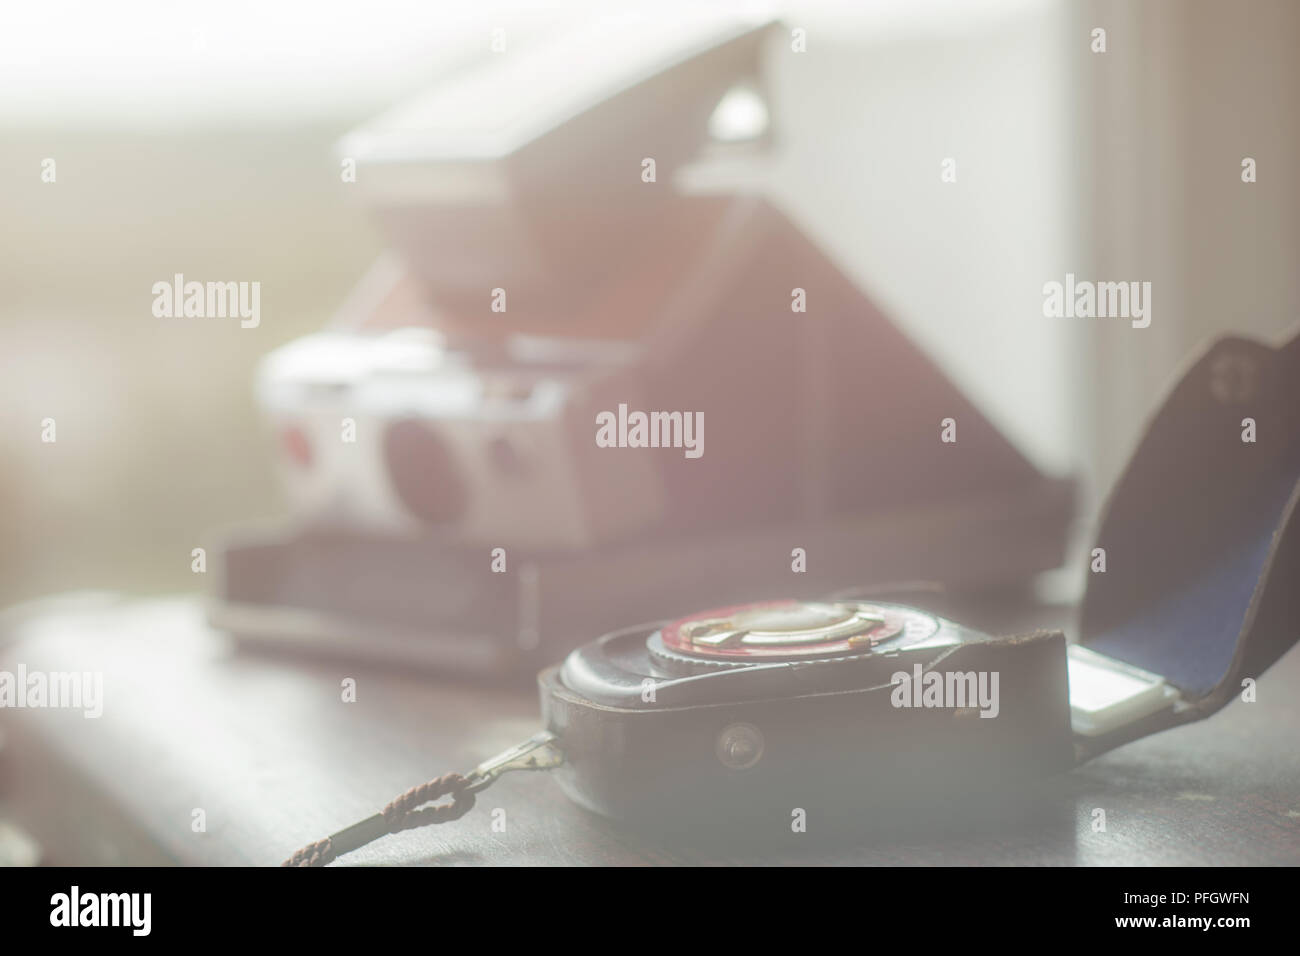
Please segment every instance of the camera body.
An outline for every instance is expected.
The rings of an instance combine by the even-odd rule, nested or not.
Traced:
[[[737,167],[761,172],[774,138],[764,109],[744,111],[750,126],[714,122],[735,96],[762,98],[766,63],[782,39],[764,27],[705,13],[692,29],[613,19],[533,52],[495,59],[349,135],[339,146],[394,250],[364,280],[327,331],[280,347],[262,365],[257,385],[293,518],[278,527],[237,530],[227,537],[215,622],[242,637],[434,665],[529,669],[623,623],[775,592],[810,597],[867,581],[938,580],[958,586],[1017,583],[1060,562],[1073,507],[1072,483],[1040,474],[762,191],[738,187]],[[576,44],[607,69],[577,84],[567,71]],[[941,439],[951,421],[961,440]]]
[[[654,288],[610,295],[623,314],[573,312],[570,320],[577,328],[622,322],[637,334],[631,339],[511,333],[486,344],[451,329],[399,328],[385,333],[333,332],[290,344],[267,358],[259,385],[260,400],[279,434],[281,468],[294,506],[305,520],[372,531],[438,535],[460,545],[537,550],[588,549],[638,536],[729,531],[1040,489],[1044,480],[789,221],[765,201],[752,197],[682,197],[665,201],[659,241],[628,266],[625,282],[640,287],[646,260],[662,273]],[[961,423],[961,442],[944,445],[939,434],[945,417]],[[810,312],[792,311],[792,293],[812,296]],[[510,330],[532,321],[511,316]]]

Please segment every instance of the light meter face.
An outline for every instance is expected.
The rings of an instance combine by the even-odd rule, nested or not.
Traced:
[[[861,659],[876,653],[924,645],[939,634],[939,621],[924,613],[900,606],[849,601],[815,601],[781,600],[721,608],[688,616],[666,625],[647,639],[646,646],[652,659],[671,673],[697,673],[767,663]]]
[[[777,600],[729,606],[613,632],[573,652],[561,667],[544,671],[539,679],[546,729],[562,741],[566,761],[556,778],[572,799],[601,814],[689,828],[700,821],[719,822],[718,807],[725,807],[726,825],[744,828],[787,818],[791,807],[816,806],[818,813],[856,825],[865,807],[912,812],[919,795],[949,794],[966,785],[1000,784],[1023,773],[1053,772],[1073,762],[1064,637],[1059,631],[1004,637],[986,634],[920,609],[876,600],[832,598],[821,600]],[[977,684],[983,675],[997,696],[996,720],[970,719],[980,708],[939,694],[921,704],[919,687]],[[898,688],[916,681],[917,703],[903,701]]]

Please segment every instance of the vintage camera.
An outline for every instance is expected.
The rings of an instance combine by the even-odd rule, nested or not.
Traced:
[[[791,587],[809,597],[874,577],[938,579],[960,585],[1017,582],[1060,561],[1072,508],[1071,484],[1039,474],[772,202],[727,182],[754,182],[779,137],[762,95],[775,37],[769,27],[706,14],[690,25],[615,19],[470,71],[349,135],[340,145],[395,252],[367,277],[331,329],[285,346],[266,359],[257,386],[295,518],[288,526],[231,534],[216,622],[242,635],[442,664],[531,665],[619,622]],[[939,441],[942,421],[960,423],[960,443]]]

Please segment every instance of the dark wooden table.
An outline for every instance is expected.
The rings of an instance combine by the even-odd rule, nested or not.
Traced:
[[[193,599],[125,601],[109,596],[68,597],[8,618],[0,669],[99,670],[105,674],[105,711],[99,720],[60,710],[0,710],[0,819],[15,821],[36,839],[47,862],[74,864],[275,864],[301,845],[368,815],[405,788],[448,770],[465,770],[538,728],[533,692],[343,664],[251,654],[204,626],[201,604]],[[814,832],[764,847],[717,845],[704,834],[670,841],[619,827],[573,806],[544,774],[509,774],[482,795],[475,810],[456,823],[389,836],[335,864],[698,864],[731,863],[1070,865],[1300,864],[1300,653],[1293,651],[1259,681],[1257,703],[1236,703],[1209,720],[1145,739],[1053,780],[1001,812],[893,831],[886,821],[860,840],[817,840]],[[343,703],[340,683],[348,676],[357,681],[356,703]],[[1094,808],[1106,810],[1106,832],[1092,831]],[[496,808],[505,810],[505,832],[492,829]],[[194,810],[203,810],[207,830],[194,832]],[[995,626],[987,612],[968,623]]]

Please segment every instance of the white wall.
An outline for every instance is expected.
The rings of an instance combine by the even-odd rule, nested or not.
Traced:
[[[1146,414],[1190,352],[1212,337],[1230,332],[1271,340],[1300,322],[1300,78],[1300,5],[1290,0],[1149,0],[1140,4],[1103,0],[1071,8],[1081,31],[1092,23],[1108,28],[1109,52],[1083,58],[1078,71],[1090,138],[1078,144],[1089,160],[1081,190],[1090,198],[1088,231],[1094,271],[1107,278],[1151,279],[1157,309],[1150,328],[1141,331],[1095,325],[1088,331],[1094,420],[1090,456],[1104,485],[1112,478],[1137,439]],[[1241,160],[1248,155],[1258,162],[1258,182],[1241,182]]]

